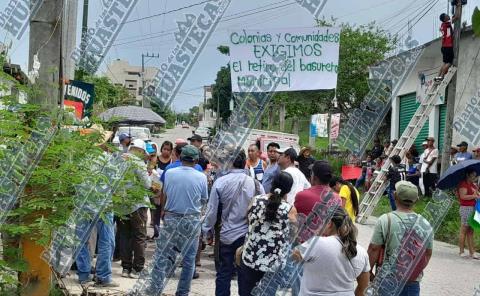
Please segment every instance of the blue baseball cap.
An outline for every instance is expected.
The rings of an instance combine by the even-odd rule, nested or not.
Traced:
[[[119,136],[119,140],[120,144],[123,140],[127,139],[131,139],[131,136],[129,134],[125,133],[121,133]]]
[[[151,143],[146,143],[146,150],[148,154],[155,153],[156,151]]]

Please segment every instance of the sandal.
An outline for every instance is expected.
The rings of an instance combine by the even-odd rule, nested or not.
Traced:
[[[476,256],[478,255],[470,255],[469,258],[472,259],[476,260],[480,260],[480,257]]]

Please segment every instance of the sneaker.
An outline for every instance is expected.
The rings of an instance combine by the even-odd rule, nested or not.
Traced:
[[[112,281],[108,282],[104,282],[99,280],[99,281],[96,282],[94,286],[96,287],[103,288],[110,288],[119,287],[119,283],[118,285],[117,283]]]
[[[128,269],[124,269],[122,270],[122,274],[121,276],[125,278],[129,278],[130,271]]]
[[[141,273],[134,270],[132,270],[129,275],[130,278],[134,279],[138,279],[140,274]]]
[[[444,78],[444,77],[439,76],[434,78],[434,82],[438,82],[437,83],[442,81]]]
[[[199,277],[199,273],[196,271],[195,271],[193,276],[192,279],[198,279]]]

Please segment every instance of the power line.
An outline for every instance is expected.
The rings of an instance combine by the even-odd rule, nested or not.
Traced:
[[[425,12],[411,27],[413,29],[418,22],[430,12],[433,8],[434,7],[438,4],[439,0],[434,0],[434,2],[430,8],[426,11]],[[403,38],[408,32],[406,32],[399,38]],[[394,35],[396,35],[403,30],[401,29]]]
[[[204,1],[186,6],[181,7],[168,11],[161,13],[135,19],[126,21],[122,24],[124,24],[141,21],[143,20],[152,18],[176,12],[204,4],[208,2],[212,2],[214,0],[208,0]]]
[[[259,7],[255,9],[246,10],[241,12],[229,15],[224,18],[219,21],[221,22],[225,22],[241,18],[268,11],[296,4],[296,2],[291,2],[289,0],[284,0],[276,3],[266,5]],[[113,46],[118,46],[126,44],[134,43],[139,42],[145,40],[153,39],[169,35],[173,32],[177,30],[177,28],[173,28],[152,34],[160,34],[155,36],[147,37],[121,43],[114,44]],[[255,10],[264,8],[281,3],[284,3],[289,1],[290,3],[269,8],[258,11]],[[127,38],[135,38],[140,36],[133,36]],[[245,14],[244,13],[253,11],[254,12]],[[243,13],[245,15],[239,15]],[[119,40],[124,40],[123,38]],[[146,35],[141,35],[144,36]]]

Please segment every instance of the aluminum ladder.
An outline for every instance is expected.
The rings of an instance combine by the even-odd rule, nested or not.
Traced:
[[[447,73],[442,81],[438,83],[433,83],[427,90],[425,99],[420,105],[404,131],[397,144],[392,150],[372,184],[368,192],[366,192],[359,206],[359,212],[356,221],[362,224],[365,224],[368,218],[376,207],[386,188],[389,183],[385,178],[391,163],[390,156],[398,155],[403,159],[407,151],[413,144],[416,138],[426,122],[435,105],[436,100],[439,93],[445,90],[456,72],[457,68],[452,66]]]

